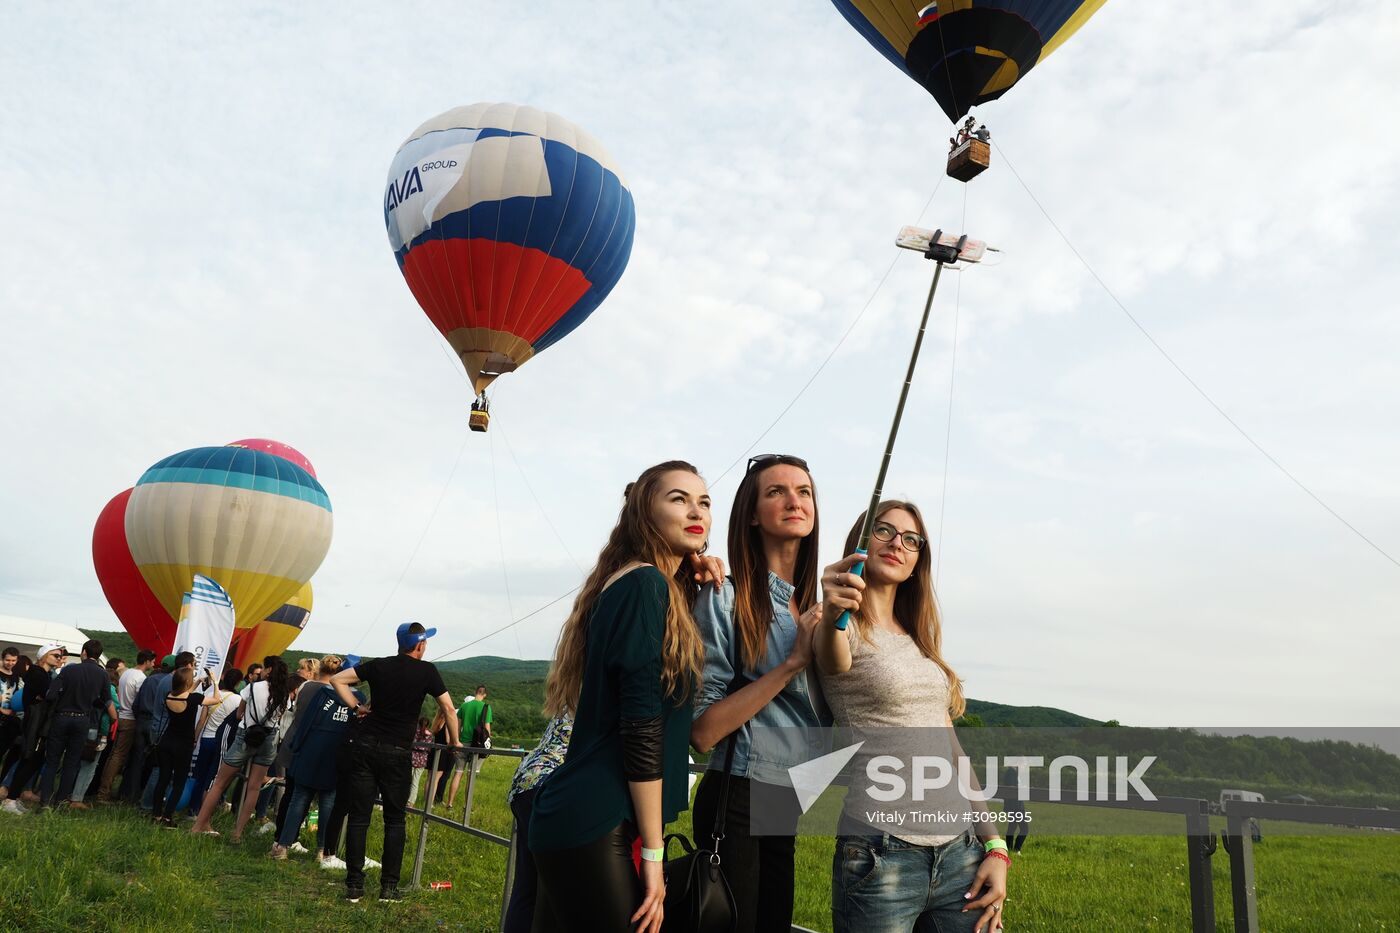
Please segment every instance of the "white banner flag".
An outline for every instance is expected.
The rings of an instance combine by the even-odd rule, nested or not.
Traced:
[[[217,683],[227,659],[235,625],[234,609],[228,594],[218,583],[207,577],[196,574],[191,591],[184,596],[181,615],[176,637],[175,652],[190,651],[195,655],[195,671],[202,674],[207,667],[212,673]]]

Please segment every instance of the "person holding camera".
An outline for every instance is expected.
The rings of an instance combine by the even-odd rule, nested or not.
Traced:
[[[291,686],[291,674],[279,655],[264,658],[263,678],[244,687],[240,694],[242,700],[239,711],[241,727],[232,744],[225,753],[213,785],[205,797],[190,833],[215,836],[220,835],[210,827],[213,814],[229,785],[247,764],[251,763],[242,802],[231,838],[234,843],[240,842],[246,824],[253,812],[262,783],[276,756],[278,724],[288,705]]]
[[[194,691],[194,674],[190,668],[180,668],[172,674],[170,693],[163,702],[168,712],[168,723],[155,748],[159,772],[153,797],[153,819],[168,828],[174,828],[174,814],[183,792],[196,741],[196,719],[202,707],[216,707],[223,699],[216,683],[209,694]],[[206,668],[200,684],[205,686],[212,684],[212,673]]]

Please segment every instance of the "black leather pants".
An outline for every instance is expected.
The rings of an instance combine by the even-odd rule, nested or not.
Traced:
[[[539,886],[532,930],[536,933],[623,933],[631,929],[630,918],[640,905],[643,897],[643,888],[632,859],[633,842],[638,833],[631,821],[624,821],[597,840],[578,847],[533,853],[537,869]]]

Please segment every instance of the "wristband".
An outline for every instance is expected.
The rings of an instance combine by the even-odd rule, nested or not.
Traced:
[[[995,850],[990,850],[985,853],[984,858],[994,858],[1002,860],[1009,866],[1011,863],[1011,858],[1005,851],[999,849]]]
[[[664,859],[665,847],[655,848],[648,848],[644,846],[641,849],[641,858],[643,861],[656,862],[662,862]]]
[[[1008,848],[1006,842],[999,837],[994,839],[988,840],[984,843],[984,848],[986,852],[990,852],[994,850],[1005,850]]]

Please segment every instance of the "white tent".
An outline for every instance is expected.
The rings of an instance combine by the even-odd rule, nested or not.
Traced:
[[[68,650],[70,663],[76,662],[87,637],[78,628],[65,624],[5,615],[0,615],[0,649],[10,646],[17,648],[22,655],[26,655],[32,659],[36,657],[38,648],[49,643],[58,643]]]

